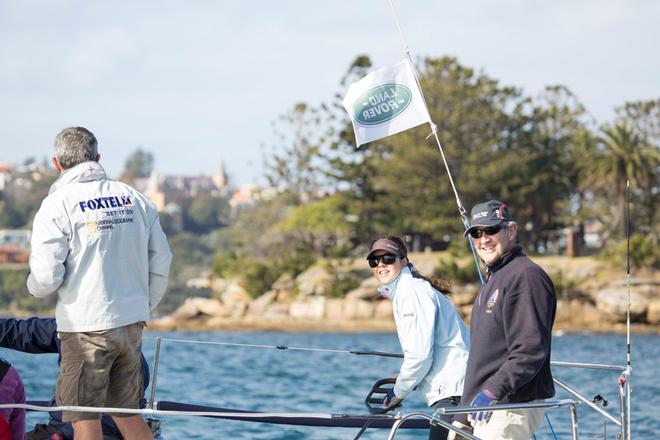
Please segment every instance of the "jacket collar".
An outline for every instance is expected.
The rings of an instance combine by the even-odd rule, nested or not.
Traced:
[[[397,278],[389,283],[381,285],[377,290],[380,292],[383,297],[391,299],[395,296],[396,288],[400,280],[404,279],[410,279],[413,277],[410,270],[407,266],[402,269]]]
[[[69,169],[62,172],[58,178],[52,185],[49,191],[49,195],[69,184],[75,182],[86,182],[107,179],[104,168],[97,161],[87,161],[79,164]]]
[[[489,274],[495,272],[503,267],[515,258],[519,256],[523,255],[522,249],[519,245],[515,245],[511,250],[503,254],[496,262],[491,265],[487,265],[487,270]]]

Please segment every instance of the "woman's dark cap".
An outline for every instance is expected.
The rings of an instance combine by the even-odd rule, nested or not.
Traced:
[[[392,240],[385,238],[381,238],[372,242],[369,249],[369,254],[367,255],[367,259],[371,258],[373,253],[376,251],[384,251],[393,254],[402,258],[407,257],[407,252],[405,248],[398,243]]]

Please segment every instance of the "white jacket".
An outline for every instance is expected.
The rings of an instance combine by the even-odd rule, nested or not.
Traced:
[[[57,291],[59,296],[56,309],[58,331],[69,332],[101,331],[148,320],[150,312],[158,304],[165,292],[172,255],[153,204],[144,196],[126,184],[108,179],[103,168],[96,162],[85,162],[63,172],[50,189],[34,219],[31,242],[30,273],[27,282],[28,292],[37,297],[45,297]]]
[[[403,399],[416,388],[422,392],[429,406],[444,398],[462,395],[464,381],[469,349],[469,336],[467,328],[451,302],[442,294],[434,289],[427,281],[413,277],[409,269],[405,266],[395,281],[379,288],[380,293],[393,300],[393,310],[397,331],[404,358],[393,390],[397,397]]]

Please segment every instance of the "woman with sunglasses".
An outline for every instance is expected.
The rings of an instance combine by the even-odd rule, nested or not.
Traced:
[[[384,403],[388,408],[395,408],[414,388],[422,392],[429,406],[439,407],[457,405],[462,393],[469,348],[469,337],[467,328],[457,311],[444,295],[450,292],[450,285],[446,281],[425,277],[419,274],[407,257],[407,251],[402,239],[393,235],[375,240],[371,243],[367,259],[374,275],[380,283],[379,292],[393,302],[393,311],[398,337],[405,356],[394,386],[387,394]],[[433,425],[428,439],[443,440],[447,438],[448,430]]]

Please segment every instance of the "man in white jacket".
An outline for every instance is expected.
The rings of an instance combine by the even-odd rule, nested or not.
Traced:
[[[56,137],[53,163],[60,175],[49,191],[34,219],[31,245],[30,272],[27,282],[28,292],[37,297],[44,297],[57,292],[56,320],[61,343],[61,366],[56,388],[56,401],[59,406],[81,406],[137,408],[142,392],[140,365],[142,329],[150,314],[164,295],[172,256],[155,207],[147,198],[128,185],[108,179],[102,166],[98,163],[97,140],[91,132],[80,126],[63,129]],[[72,422],[76,439],[103,439],[99,413],[65,412],[62,420]],[[139,415],[119,414],[112,417],[126,439],[152,439],[149,428]]]

